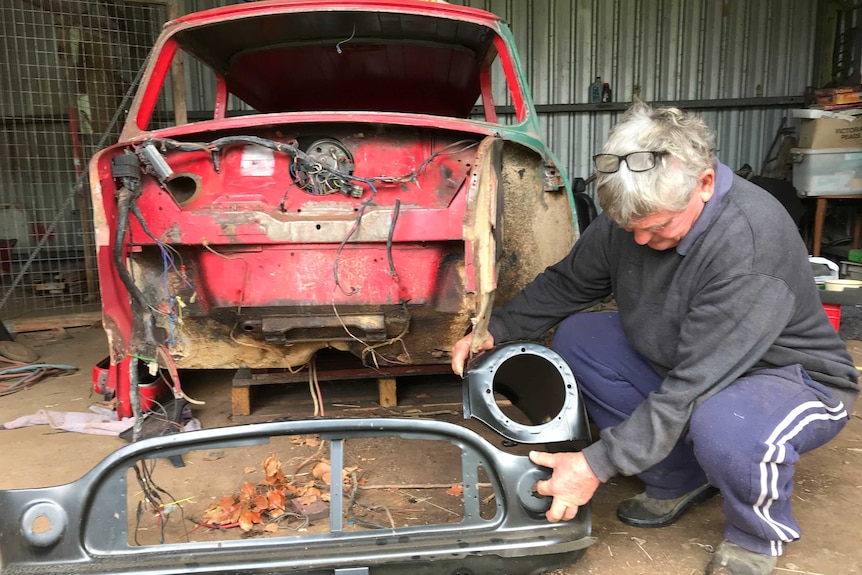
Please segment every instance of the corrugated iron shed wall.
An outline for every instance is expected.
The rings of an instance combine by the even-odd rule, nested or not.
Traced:
[[[510,22],[550,144],[573,177],[590,174],[590,157],[597,152],[624,105],[608,111],[587,104],[589,84],[598,76],[611,85],[614,102],[630,102],[635,94],[646,101],[678,102],[685,107],[696,107],[716,132],[720,158],[734,169],[747,162],[758,170],[789,107],[799,106],[806,87],[811,83],[815,52],[816,3],[805,0],[457,0],[453,2],[492,11]],[[542,110],[553,104],[571,104],[556,111]]]
[[[454,3],[488,10],[507,20],[513,31],[547,138],[571,177],[590,175],[592,154],[596,154],[619,115],[635,94],[649,102],[662,101],[698,109],[716,132],[720,158],[734,169],[748,162],[758,173],[788,108],[800,106],[805,88],[811,83],[814,68],[817,3],[806,0],[450,0]],[[588,87],[596,75],[610,84],[616,105],[587,105]],[[201,81],[200,77],[189,83],[189,109],[211,109],[211,79],[204,81],[205,91],[195,92]],[[184,13],[234,3],[230,0],[180,0],[180,11]],[[202,74],[192,66],[187,74]]]

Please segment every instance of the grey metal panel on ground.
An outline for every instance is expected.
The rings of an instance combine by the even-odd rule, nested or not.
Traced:
[[[572,178],[591,174],[591,156],[597,153],[622,111],[620,105],[604,111],[588,104],[588,87],[597,75],[610,84],[615,102],[628,102],[636,95],[646,101],[678,102],[740,99],[739,106],[703,110],[703,115],[716,133],[720,159],[735,169],[748,162],[757,172],[791,104],[776,103],[777,97],[801,97],[810,83],[814,67],[817,3],[809,0],[521,0],[449,0],[453,3],[492,11],[511,25],[548,142]],[[180,0],[181,13],[236,3],[229,0]],[[500,88],[495,91],[498,106],[512,104]],[[562,111],[542,111],[541,105],[563,104]],[[211,96],[189,93],[190,104]],[[212,94],[212,80],[208,79],[203,87]]]

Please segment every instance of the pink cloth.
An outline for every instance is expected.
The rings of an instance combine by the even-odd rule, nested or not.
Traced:
[[[6,429],[13,429],[36,425],[49,425],[53,428],[73,432],[101,435],[110,435],[117,436],[123,431],[131,427],[134,423],[134,418],[124,418],[118,421],[115,411],[97,406],[90,406],[91,413],[39,410],[35,414],[23,416],[2,425]]]

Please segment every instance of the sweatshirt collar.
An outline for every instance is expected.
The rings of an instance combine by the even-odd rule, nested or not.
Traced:
[[[730,189],[733,179],[733,173],[731,169],[719,161],[716,161],[714,192],[712,196],[705,204],[701,213],[689,231],[675,248],[680,255],[685,256],[695,242],[708,228],[719,213],[722,201]]]

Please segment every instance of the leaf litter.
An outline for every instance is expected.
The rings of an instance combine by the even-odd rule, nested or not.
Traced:
[[[205,526],[226,529],[237,527],[247,533],[259,525],[263,531],[274,532],[278,530],[278,522],[285,517],[302,518],[305,525],[309,517],[293,510],[319,509],[329,501],[329,492],[321,490],[317,483],[331,484],[331,464],[326,458],[321,457],[312,468],[312,479],[303,483],[288,480],[284,473],[282,461],[273,453],[262,462],[263,479],[255,484],[249,481],[244,481],[239,491],[221,498],[204,512],[201,524]],[[355,466],[343,469],[342,480],[346,487],[352,488],[352,479],[359,468]],[[297,436],[293,443],[317,447],[322,445],[320,438],[305,438]],[[258,468],[246,468],[242,471],[246,474],[254,473]]]

